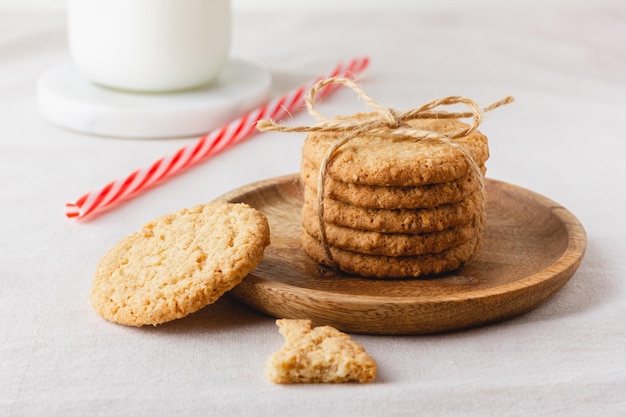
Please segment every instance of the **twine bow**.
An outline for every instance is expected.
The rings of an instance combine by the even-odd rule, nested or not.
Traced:
[[[309,126],[290,126],[279,124],[269,120],[258,120],[257,129],[261,131],[300,132],[314,133],[319,132],[345,132],[345,135],[332,144],[321,162],[318,181],[317,204],[321,243],[327,260],[330,265],[336,266],[327,239],[324,222],[324,205],[325,183],[330,163],[337,149],[361,134],[376,135],[389,139],[414,140],[435,140],[460,150],[466,158],[482,187],[484,187],[482,173],[479,167],[467,150],[453,140],[470,135],[477,130],[485,113],[514,101],[514,97],[508,96],[484,108],[480,108],[473,100],[460,96],[450,96],[430,101],[415,109],[403,111],[382,107],[373,100],[350,78],[334,77],[319,81],[309,92],[306,101],[308,112],[318,120],[317,124]],[[333,86],[330,84],[339,84],[349,87],[361,97],[375,112],[364,117],[354,118],[329,119],[320,114],[315,107],[315,97],[322,89]],[[442,132],[420,129],[411,126],[408,122],[417,119],[462,119],[472,117],[472,123],[451,132]],[[466,105],[470,110],[463,112],[449,112],[436,109],[442,106],[458,105]]]

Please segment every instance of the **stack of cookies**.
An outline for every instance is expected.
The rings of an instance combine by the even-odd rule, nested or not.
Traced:
[[[322,239],[318,202],[318,183],[320,167],[331,146],[346,133],[340,132],[310,133],[304,142],[300,175],[304,188],[304,205],[302,210],[303,250],[318,262],[348,273],[380,278],[415,277],[455,270],[472,259],[479,247],[485,218],[485,199],[483,185],[485,169],[484,165],[489,156],[487,137],[476,131],[468,135],[452,140],[454,144],[438,139],[389,138],[382,134],[360,134],[339,147],[331,156],[324,182],[322,223],[324,228],[329,258]],[[464,129],[467,125],[455,119],[418,119],[407,122],[416,129],[446,134]]]

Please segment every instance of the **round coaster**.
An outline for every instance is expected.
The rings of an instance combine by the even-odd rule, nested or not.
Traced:
[[[129,92],[102,87],[85,79],[74,65],[70,63],[52,69],[42,75],[38,82],[38,93],[40,109],[45,118],[56,125],[73,130],[96,135],[131,138],[158,138],[198,136],[226,124],[242,114],[260,105],[268,98],[271,84],[271,77],[269,73],[250,63],[232,58],[227,64],[215,83],[204,88],[179,92],[158,94]]]

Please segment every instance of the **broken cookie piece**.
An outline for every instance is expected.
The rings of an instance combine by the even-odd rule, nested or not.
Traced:
[[[280,319],[276,321],[279,331],[285,337],[285,344],[282,349],[273,354],[268,360],[265,367],[266,374],[272,382],[280,384],[301,383],[339,383],[352,381],[365,383],[374,380],[377,370],[377,365],[373,358],[367,354],[364,348],[353,340],[349,336],[330,326],[321,326],[313,328],[310,320]]]

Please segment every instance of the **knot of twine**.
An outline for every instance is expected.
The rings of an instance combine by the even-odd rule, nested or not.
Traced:
[[[428,102],[417,108],[405,111],[382,107],[368,96],[353,80],[341,77],[334,77],[319,81],[308,93],[306,103],[309,113],[318,120],[318,124],[307,126],[288,126],[268,120],[259,120],[256,127],[260,131],[301,132],[311,133],[320,132],[344,132],[345,135],[332,144],[321,162],[318,179],[317,203],[320,240],[328,263],[336,267],[326,235],[324,220],[324,206],[325,184],[330,163],[337,150],[346,143],[362,134],[377,135],[392,140],[434,140],[448,145],[461,151],[478,179],[480,186],[484,187],[483,175],[480,168],[466,149],[453,140],[473,134],[478,128],[485,113],[514,101],[514,97],[508,96],[484,108],[480,108],[473,100],[460,96],[450,96]],[[320,91],[332,84],[339,84],[349,87],[376,111],[370,115],[351,118],[347,117],[329,119],[320,114],[315,107],[315,98]],[[442,132],[420,129],[411,126],[408,121],[418,119],[461,119],[472,118],[472,123],[451,132]],[[449,112],[436,109],[442,106],[449,106],[458,104],[465,105],[470,109],[464,112]]]

